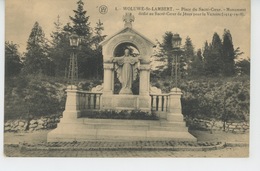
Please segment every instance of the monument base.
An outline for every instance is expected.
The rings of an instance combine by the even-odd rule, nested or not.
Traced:
[[[88,141],[120,141],[151,140],[163,140],[186,141],[197,141],[195,137],[190,134],[187,127],[185,126],[185,122],[169,122],[165,120],[159,120],[155,121],[151,120],[130,120],[108,119],[95,119],[83,118],[79,118],[73,121],[68,121],[64,120],[59,123],[57,128],[49,133],[48,132],[47,141],[50,142],[55,142]]]
[[[121,110],[138,110],[147,111],[151,111],[151,97],[148,95],[125,95],[121,94],[115,95],[107,95],[103,94],[101,97],[102,104],[101,109]]]

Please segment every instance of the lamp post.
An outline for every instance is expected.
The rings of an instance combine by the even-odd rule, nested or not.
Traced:
[[[177,68],[178,62],[178,56],[179,56],[181,52],[180,45],[181,47],[181,42],[182,38],[178,35],[180,34],[174,34],[172,38],[172,41],[173,53],[175,57],[175,81],[176,91],[177,93],[178,79],[178,72],[177,74],[178,70]],[[173,61],[172,63],[172,80],[173,78]]]
[[[70,40],[70,45],[72,48],[72,52],[70,56],[69,68],[68,77],[69,80],[71,85],[75,84],[75,83],[78,78],[78,67],[77,63],[76,48],[78,47],[79,43],[80,40],[78,35],[73,33],[69,38]],[[72,85],[71,88],[72,90]]]

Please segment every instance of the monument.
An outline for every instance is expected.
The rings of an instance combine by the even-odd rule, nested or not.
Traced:
[[[138,140],[165,140],[188,141],[196,141],[196,138],[189,133],[183,118],[180,99],[182,94],[180,89],[173,88],[169,94],[163,94],[154,87],[150,87],[150,60],[155,44],[150,40],[135,30],[131,25],[135,18],[131,13],[127,13],[123,16],[124,28],[101,42],[103,58],[104,74],[103,84],[98,86],[91,92],[77,90],[76,87],[69,86],[67,90],[67,97],[65,109],[63,113],[63,117],[55,130],[51,131],[46,139],[50,142],[59,141],[91,141],[96,140],[100,141],[121,140],[127,141]],[[117,111],[126,110],[130,111],[137,110],[155,114],[158,116],[159,120],[134,120],[112,119],[91,119],[83,116],[85,111],[103,111],[105,110],[112,110]],[[139,80],[139,94],[133,94],[133,82],[138,78]],[[118,79],[121,86],[118,95],[115,91],[115,80]]]

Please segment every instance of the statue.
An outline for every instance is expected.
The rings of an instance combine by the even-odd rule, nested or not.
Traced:
[[[120,90],[119,94],[133,94],[131,89],[133,81],[136,79],[138,72],[138,65],[140,58],[138,57],[134,57],[130,55],[130,51],[129,49],[125,49],[124,54],[124,56],[120,57],[114,57],[112,61],[115,63],[115,70],[117,74],[117,78],[118,78],[122,86],[121,90]]]

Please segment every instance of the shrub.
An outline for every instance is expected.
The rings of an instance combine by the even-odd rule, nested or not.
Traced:
[[[117,111],[111,110],[105,110],[101,111],[87,111],[82,115],[85,117],[91,118],[108,119],[129,119],[146,120],[156,120],[160,119],[154,114],[150,114],[149,112],[146,112],[138,110],[130,110],[132,111],[126,110]]]
[[[5,119],[21,118],[25,119],[29,117],[36,116],[48,115],[53,114],[60,113],[64,110],[65,102],[65,89],[66,85],[56,82],[47,81],[46,78],[43,78],[39,75],[35,76],[31,76],[33,75],[27,76],[21,75],[21,76],[7,80],[5,86]]]
[[[230,121],[248,121],[249,119],[250,90],[249,76],[244,77],[226,78],[221,77],[211,78],[199,78],[196,80],[180,80],[179,86],[183,93],[182,99],[182,105],[183,113],[186,117],[206,119],[215,120],[221,120],[225,122]],[[160,88],[165,92],[169,92],[170,87],[169,89],[168,85],[169,79],[154,82],[153,84],[160,84]]]

